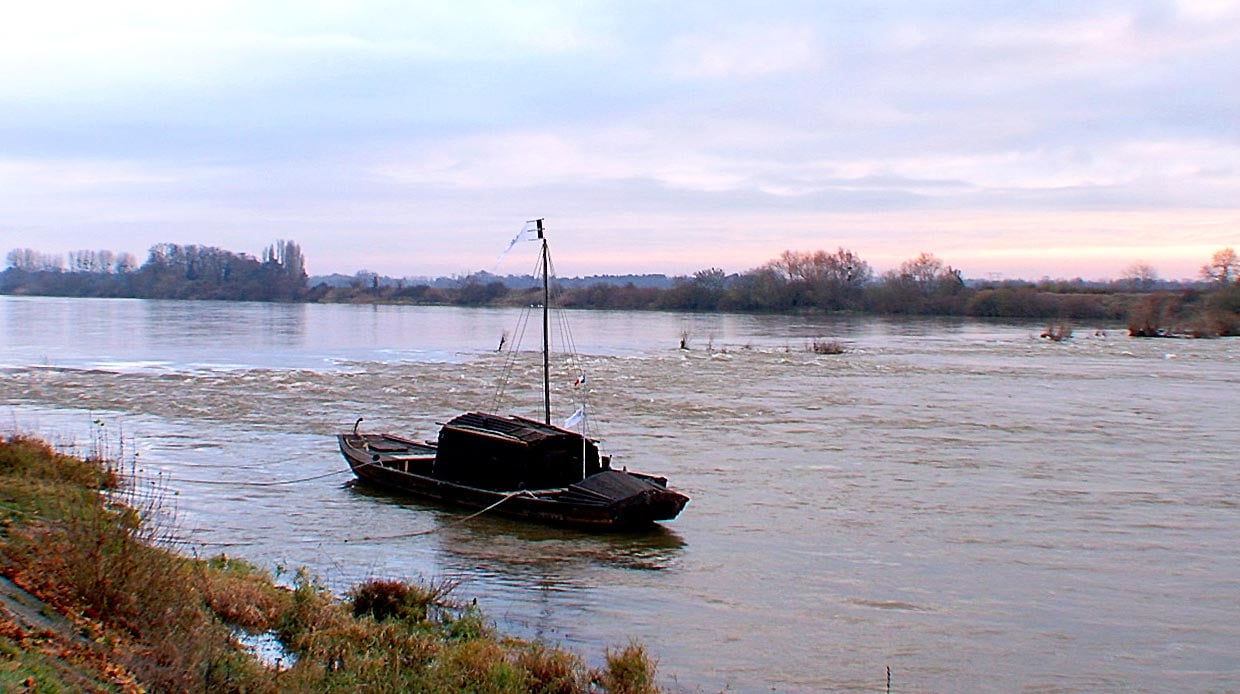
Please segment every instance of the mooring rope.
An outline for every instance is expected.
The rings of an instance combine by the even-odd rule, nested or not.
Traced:
[[[365,536],[357,538],[347,538],[342,541],[345,543],[363,541],[386,540],[428,535],[471,520],[480,516],[496,508],[505,502],[517,496],[530,493],[526,490],[521,490],[506,494],[505,496],[489,506],[469,515],[431,529],[406,533],[378,536]]]
[[[264,482],[229,481],[197,479],[179,478],[169,474],[165,482],[169,484],[178,483],[185,483],[220,486],[265,487],[288,485],[312,481],[350,472],[351,470],[347,468],[322,474],[298,479]]]
[[[506,494],[496,502],[467,516],[459,518],[430,529],[389,535],[365,536],[342,539],[343,543],[398,539],[428,535],[472,520],[498,507],[502,504],[517,496],[525,495],[534,496],[529,490],[519,490]],[[163,538],[161,542],[183,545],[223,547],[247,546],[257,544],[253,542],[210,542],[186,540],[177,538]],[[293,480],[288,483],[312,480],[340,473],[336,472],[302,480]],[[306,539],[299,542],[324,542],[316,539]],[[363,466],[375,465],[375,463],[367,462]],[[212,481],[199,481],[209,485]],[[280,484],[278,483],[261,483],[265,485]]]

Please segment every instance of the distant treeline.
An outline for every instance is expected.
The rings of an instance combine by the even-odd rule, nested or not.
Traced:
[[[1235,251],[1223,248],[1202,271],[1201,283],[1162,282],[1147,264],[1135,264],[1117,282],[1101,283],[1078,280],[966,282],[959,271],[926,252],[881,275],[854,252],[841,248],[834,251],[787,251],[760,267],[732,275],[714,267],[671,279],[656,275],[613,276],[555,281],[556,304],[566,307],[603,309],[761,312],[844,312],[1044,319],[1050,321],[1095,320],[1128,320],[1132,334],[1151,336],[1178,334],[1233,335],[1240,332],[1240,288]],[[151,248],[147,261],[138,267],[131,255],[98,250],[69,253],[69,262],[22,248],[8,253],[8,267],[0,276],[0,293],[69,296],[494,306],[523,305],[541,302],[539,285],[530,277],[499,277],[485,272],[460,278],[395,280],[364,271],[350,277],[338,275],[310,286],[300,246],[291,241],[280,241],[264,250],[260,258],[209,247],[159,244]]]
[[[69,263],[65,264],[62,257],[45,254],[28,249],[16,249],[8,253],[6,270],[0,274],[0,293],[58,296],[126,298],[280,301],[301,301],[306,295],[305,263],[300,247],[293,241],[279,241],[263,250],[260,258],[207,246],[160,243],[151,248],[146,262],[139,266],[132,254],[85,250],[68,253]]]
[[[368,270],[361,270],[351,276],[338,273],[322,276],[311,276],[308,280],[309,287],[323,284],[335,288],[357,287],[394,288],[423,285],[434,288],[454,289],[469,281],[487,284],[497,280],[512,289],[517,289],[541,286],[541,280],[529,275],[496,275],[486,271],[481,271],[465,277],[404,277],[398,278],[383,276]],[[675,279],[664,274],[609,274],[555,279],[558,285],[565,288],[577,288],[600,284],[618,286],[633,285],[639,287],[663,289],[673,286]]]
[[[1202,268],[1202,282],[1187,283],[1162,281],[1148,264],[1134,264],[1120,280],[1100,283],[1081,280],[1003,281],[965,281],[960,272],[927,252],[877,276],[868,263],[852,252],[841,248],[832,253],[786,251],[778,258],[745,273],[729,274],[714,268],[659,283],[654,276],[645,276],[645,286],[621,280],[589,282],[556,280],[556,305],[572,308],[647,310],[764,312],[852,312],[897,315],[944,315],[1001,318],[1039,319],[1060,323],[1078,320],[1127,320],[1133,334],[1145,336],[1198,335],[1234,335],[1240,333],[1240,285],[1235,281],[1237,262],[1229,248],[1216,254],[1212,263]],[[345,284],[315,286],[309,293],[314,301],[437,304],[476,306],[525,305],[542,301],[534,278],[499,277],[485,273],[434,283],[393,280],[362,272]]]

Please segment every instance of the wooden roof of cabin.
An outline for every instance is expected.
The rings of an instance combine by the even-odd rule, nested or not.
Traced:
[[[470,412],[458,416],[447,422],[445,426],[463,429],[471,429],[508,436],[529,444],[545,440],[567,436],[578,436],[575,433],[536,421],[516,416],[503,416],[478,412]]]

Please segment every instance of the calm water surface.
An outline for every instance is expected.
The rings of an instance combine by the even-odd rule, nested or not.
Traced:
[[[689,691],[884,691],[890,665],[894,691],[1240,691],[1240,340],[1140,341],[1085,325],[1065,344],[1040,341],[1040,327],[964,322],[579,312],[568,315],[586,371],[597,429],[618,464],[666,475],[694,499],[680,518],[653,534],[598,537],[483,517],[461,524],[462,513],[400,500],[350,486],[332,436],[363,415],[366,427],[434,437],[435,424],[465,409],[491,407],[503,359],[492,351],[520,311],[0,297],[0,429],[35,432],[66,445],[123,440],[147,474],[163,474],[183,539],[207,553],[226,551],[274,567],[306,566],[338,590],[368,576],[452,578],[504,629],[571,647],[597,663],[604,648],[639,638],[657,655],[668,686]],[[538,390],[510,387],[507,406],[521,414],[538,412]],[[557,361],[560,418],[572,412],[573,373]],[[844,341],[845,355],[816,356],[805,345],[819,335]],[[277,487],[230,486],[221,482],[316,477],[320,479]],[[515,380],[532,382],[538,371],[532,354],[517,361]],[[675,350],[683,330],[695,350]]]

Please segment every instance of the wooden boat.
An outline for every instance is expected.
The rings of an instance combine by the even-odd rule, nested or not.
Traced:
[[[538,239],[542,242],[540,265],[543,278],[542,339],[544,422],[518,416],[475,412],[464,413],[442,425],[436,442],[419,441],[389,433],[361,433],[359,419],[351,432],[338,435],[340,450],[359,480],[377,487],[526,520],[596,529],[632,529],[675,518],[690,498],[667,487],[667,478],[612,468],[609,456],[600,456],[597,442],[584,434],[551,424],[550,377],[548,348],[549,256],[542,220],[535,220]]]

